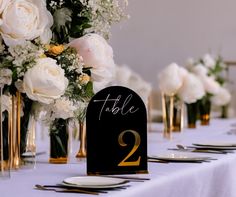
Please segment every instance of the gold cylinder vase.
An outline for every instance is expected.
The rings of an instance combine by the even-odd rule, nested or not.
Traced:
[[[174,95],[170,96],[168,96],[162,93],[162,108],[163,122],[164,126],[163,137],[169,139],[173,138],[172,137],[173,126],[173,122],[174,104]]]

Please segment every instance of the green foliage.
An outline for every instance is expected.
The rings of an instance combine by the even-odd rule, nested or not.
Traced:
[[[66,131],[68,123],[68,120],[65,120],[60,118],[54,120],[50,127],[50,141],[51,139],[50,148],[50,156],[54,158],[67,156],[68,137],[68,133]]]
[[[90,17],[89,11],[80,1],[76,0],[67,0],[61,5],[59,4],[59,0],[55,1],[56,0],[47,0],[47,6],[48,10],[52,13],[54,20],[54,24],[52,28],[53,34],[53,41],[57,43],[68,43],[70,38],[70,37],[75,38],[84,35],[84,30],[92,26],[88,23],[90,23],[90,20],[89,15]],[[50,6],[52,2],[53,1],[57,2],[58,3],[54,7]]]

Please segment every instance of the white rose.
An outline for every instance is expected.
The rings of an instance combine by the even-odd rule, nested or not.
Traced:
[[[225,88],[221,87],[218,92],[218,93],[214,95],[211,99],[212,103],[217,106],[222,106],[226,105],[230,102],[231,98],[231,95],[229,91]]]
[[[10,0],[0,0],[0,15],[2,13],[6,6],[9,1]]]
[[[132,74],[132,72],[130,68],[128,66],[124,65],[122,66],[116,66],[116,83],[118,83],[118,85],[126,85],[128,82]]]
[[[204,86],[206,92],[215,95],[213,94],[217,94],[220,88],[220,84],[213,78],[215,77],[207,76],[203,76],[205,77],[200,77],[201,80]]]
[[[91,33],[77,39],[74,39],[71,43],[70,41],[69,46],[74,47],[77,51],[82,57],[85,64],[85,66],[90,67],[96,68],[101,67],[113,67],[114,65],[113,55],[113,51],[110,45],[108,45],[108,44],[104,38],[97,34]]]
[[[95,68],[91,69],[91,78],[93,82],[93,89],[94,93],[96,93],[102,89],[106,87],[110,84],[111,84],[114,79],[115,72],[115,68],[99,67],[101,68]]]
[[[85,64],[85,67],[92,67],[91,72],[91,78],[93,82],[93,89],[95,93],[104,88],[110,84],[114,78],[115,70],[115,64],[113,58],[113,51],[110,45],[108,45],[108,44],[104,38],[97,34],[91,33],[77,39],[75,39],[71,42],[68,45],[76,49],[79,55],[82,56],[83,60]]]
[[[53,23],[53,19],[51,13],[47,9],[45,0],[14,0],[9,2],[5,8],[2,13],[2,24],[0,27],[0,31],[4,41],[5,41],[6,45],[11,46],[22,44],[26,40],[32,40],[40,36],[42,43],[46,43],[50,41],[52,34],[50,28]]]
[[[192,68],[191,71],[195,74],[199,76],[206,76],[208,73],[208,69],[202,64],[198,64]]]
[[[211,55],[207,54],[205,54],[203,58],[203,62],[206,67],[209,68],[214,68],[216,64],[215,60],[213,59]]]
[[[147,82],[138,74],[131,70],[128,66],[124,65],[125,66],[117,66],[116,73],[116,85],[119,85],[127,87],[131,89],[137,93],[142,99],[147,106],[148,101],[148,97],[150,96],[152,88],[151,84]]]
[[[136,92],[141,98],[147,107],[148,101],[148,99],[151,93],[152,88],[151,84],[146,81],[143,81],[145,80],[141,78],[141,76],[136,73],[133,73],[128,82],[126,86],[129,88],[130,88]]]
[[[183,85],[180,89],[178,93],[179,96],[184,102],[189,104],[192,103],[196,102],[197,100],[202,98],[205,94],[204,86],[203,85],[201,81],[198,77],[193,74],[190,73],[185,76]]]
[[[176,94],[183,84],[183,79],[187,72],[185,69],[179,67],[176,63],[169,64],[166,68],[159,73],[158,78],[159,87],[163,93],[170,96]]]
[[[30,69],[26,72],[24,77],[23,82],[24,89],[27,95],[30,99],[38,101],[47,104],[51,103],[55,99],[57,99],[64,94],[66,87],[67,89],[68,82],[67,78],[65,78],[64,74],[64,70],[59,66],[57,64],[56,60],[55,60],[51,58],[42,58],[36,60],[36,65]]]

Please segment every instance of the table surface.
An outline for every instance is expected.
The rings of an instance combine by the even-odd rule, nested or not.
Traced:
[[[99,194],[99,196],[108,196],[117,197],[115,196],[130,197],[156,196],[165,197],[178,197],[182,196],[191,197],[236,197],[236,153],[222,154],[196,153],[192,153],[200,156],[210,156],[217,159],[210,162],[198,163],[158,163],[148,162],[148,174],[128,175],[129,176],[138,176],[152,179],[144,182],[130,182],[130,187],[124,190],[118,191],[111,191],[106,194]],[[36,165],[32,168],[28,169],[22,169],[11,172],[11,178],[4,180],[0,180],[0,197],[28,196],[38,197],[43,196],[47,197],[54,196],[66,196],[70,197],[79,196],[90,196],[92,195],[73,193],[57,193],[49,191],[42,191],[33,189],[35,184],[53,184],[60,183],[64,178],[75,176],[86,176],[86,159],[78,160],[74,159],[74,152],[78,147],[73,146],[72,155],[68,164],[48,164],[48,153],[37,157]],[[162,135],[162,124],[153,124],[149,125],[148,140],[148,155],[156,155],[174,151],[166,150],[169,148],[173,148],[178,144],[190,145],[195,142],[201,142],[205,140],[226,141],[236,141],[236,134],[229,135],[227,132],[236,127],[236,119],[213,119],[209,126],[203,126],[197,125],[196,129],[185,129],[180,133],[174,133],[171,140],[164,139]],[[46,137],[42,144],[41,140],[37,140],[37,151],[43,151],[48,150],[49,141]]]

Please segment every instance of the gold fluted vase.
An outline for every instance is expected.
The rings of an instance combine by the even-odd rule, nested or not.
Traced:
[[[172,137],[173,125],[174,107],[174,95],[170,96],[168,96],[162,93],[162,108],[163,122],[164,126],[163,137],[169,139],[173,138]]]
[[[10,119],[10,128],[7,129],[9,129],[10,137],[10,163],[11,169],[19,169],[21,164],[21,155],[20,151],[21,143],[21,96],[19,92],[16,92],[16,96],[12,96],[12,112],[11,112],[9,117]]]
[[[183,130],[184,122],[184,105],[182,101],[178,99],[177,99],[175,95],[166,95],[162,93],[162,111],[164,128],[163,137],[169,139],[173,138],[172,137],[172,133],[173,131],[177,132],[181,132]]]
[[[86,157],[87,153],[86,152],[86,128],[85,124],[86,125],[83,121],[79,121],[79,131],[80,135],[79,136],[80,144],[79,149],[76,155],[76,158],[82,158]]]

